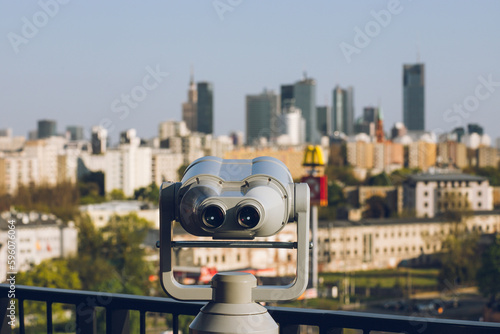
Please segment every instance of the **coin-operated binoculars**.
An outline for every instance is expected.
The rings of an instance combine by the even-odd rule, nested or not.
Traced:
[[[160,279],[166,293],[179,300],[209,301],[190,325],[190,333],[239,333],[243,332],[278,333],[278,326],[264,307],[255,301],[278,301],[295,299],[305,291],[308,281],[309,225],[309,189],[307,185],[294,183],[289,171],[283,163],[271,157],[261,157],[250,160],[225,160],[215,157],[204,157],[193,162],[186,170],[180,183],[164,182],[160,191]],[[251,274],[238,272],[215,274],[210,285],[183,285],[176,281],[173,274],[173,249],[192,247],[218,248],[278,248],[297,249],[296,278],[291,284],[279,286],[257,286],[255,277]],[[289,222],[297,222],[297,242],[253,241],[257,237],[267,237],[277,234]],[[173,241],[173,224],[175,220],[190,234],[202,237],[212,237],[212,241]]]

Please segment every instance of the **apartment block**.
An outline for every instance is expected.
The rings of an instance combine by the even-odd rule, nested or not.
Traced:
[[[456,173],[448,174],[422,174],[410,176],[407,181],[403,184],[403,195],[405,208],[416,213],[417,217],[427,217],[431,218],[441,213],[451,210],[469,210],[474,211],[489,210],[493,210],[493,188],[490,186],[487,178],[472,175]]]

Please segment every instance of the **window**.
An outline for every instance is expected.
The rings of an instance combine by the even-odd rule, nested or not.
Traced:
[[[428,202],[424,202],[424,207],[428,208],[426,207],[428,207]]]
[[[481,207],[482,205],[482,203],[480,202],[478,202],[478,207]]]
[[[479,198],[482,194],[482,192],[480,191],[478,191],[478,196]]]
[[[424,194],[425,197],[429,196],[428,195],[428,191],[425,191]]]

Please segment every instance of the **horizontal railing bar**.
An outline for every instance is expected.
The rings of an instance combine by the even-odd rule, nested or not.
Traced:
[[[125,309],[149,312],[170,313],[174,310],[180,314],[191,315],[197,315],[204,303],[178,301],[171,298],[157,297],[148,297],[135,295],[121,294],[114,294],[103,292],[99,292],[36,287],[20,285],[16,285],[16,298],[21,300],[48,301],[55,303],[72,304],[78,306],[91,306],[115,309]],[[5,284],[0,284],[0,296],[3,292],[7,295],[9,285]]]
[[[171,242],[171,248],[238,248],[270,248],[293,249],[297,249],[297,242],[277,242],[269,241],[271,242],[261,241],[175,241]]]
[[[451,332],[455,334],[468,333],[500,333],[500,323],[494,323],[446,319],[428,318],[394,315],[344,311],[336,311],[280,307],[268,307],[269,312],[274,319],[283,326],[294,325],[305,325],[318,326],[323,333],[332,328],[351,328],[364,330],[415,333],[424,333],[429,334]],[[73,304],[77,307],[104,307],[108,309],[122,309],[137,310],[141,312],[154,312],[185,315],[197,315],[204,303],[177,301],[169,298],[153,297],[72,290],[53,289],[18,285],[16,289],[16,298],[21,301],[26,300],[43,301],[49,303],[58,303]],[[8,296],[9,284],[0,284],[0,295]],[[24,319],[19,319],[22,328]],[[20,311],[24,311],[21,302]],[[23,318],[23,314],[19,316]]]
[[[407,316],[344,311],[335,311],[310,309],[275,307],[267,307],[270,314],[278,323],[318,326],[321,328],[333,328],[337,327],[359,329],[364,329],[368,328],[372,331],[383,331],[417,333],[446,333],[451,332],[455,334],[468,333],[494,333],[498,334],[500,330],[500,323],[495,323],[450,319],[428,318],[412,316]]]

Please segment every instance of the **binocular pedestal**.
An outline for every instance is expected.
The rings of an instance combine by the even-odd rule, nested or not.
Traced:
[[[252,291],[257,285],[256,278],[251,274],[234,272],[232,273],[219,273],[214,276],[212,280],[212,301],[208,302],[201,310],[189,327],[191,334],[238,333],[246,333],[279,334],[279,327],[267,311],[267,309],[254,301],[252,295]]]

